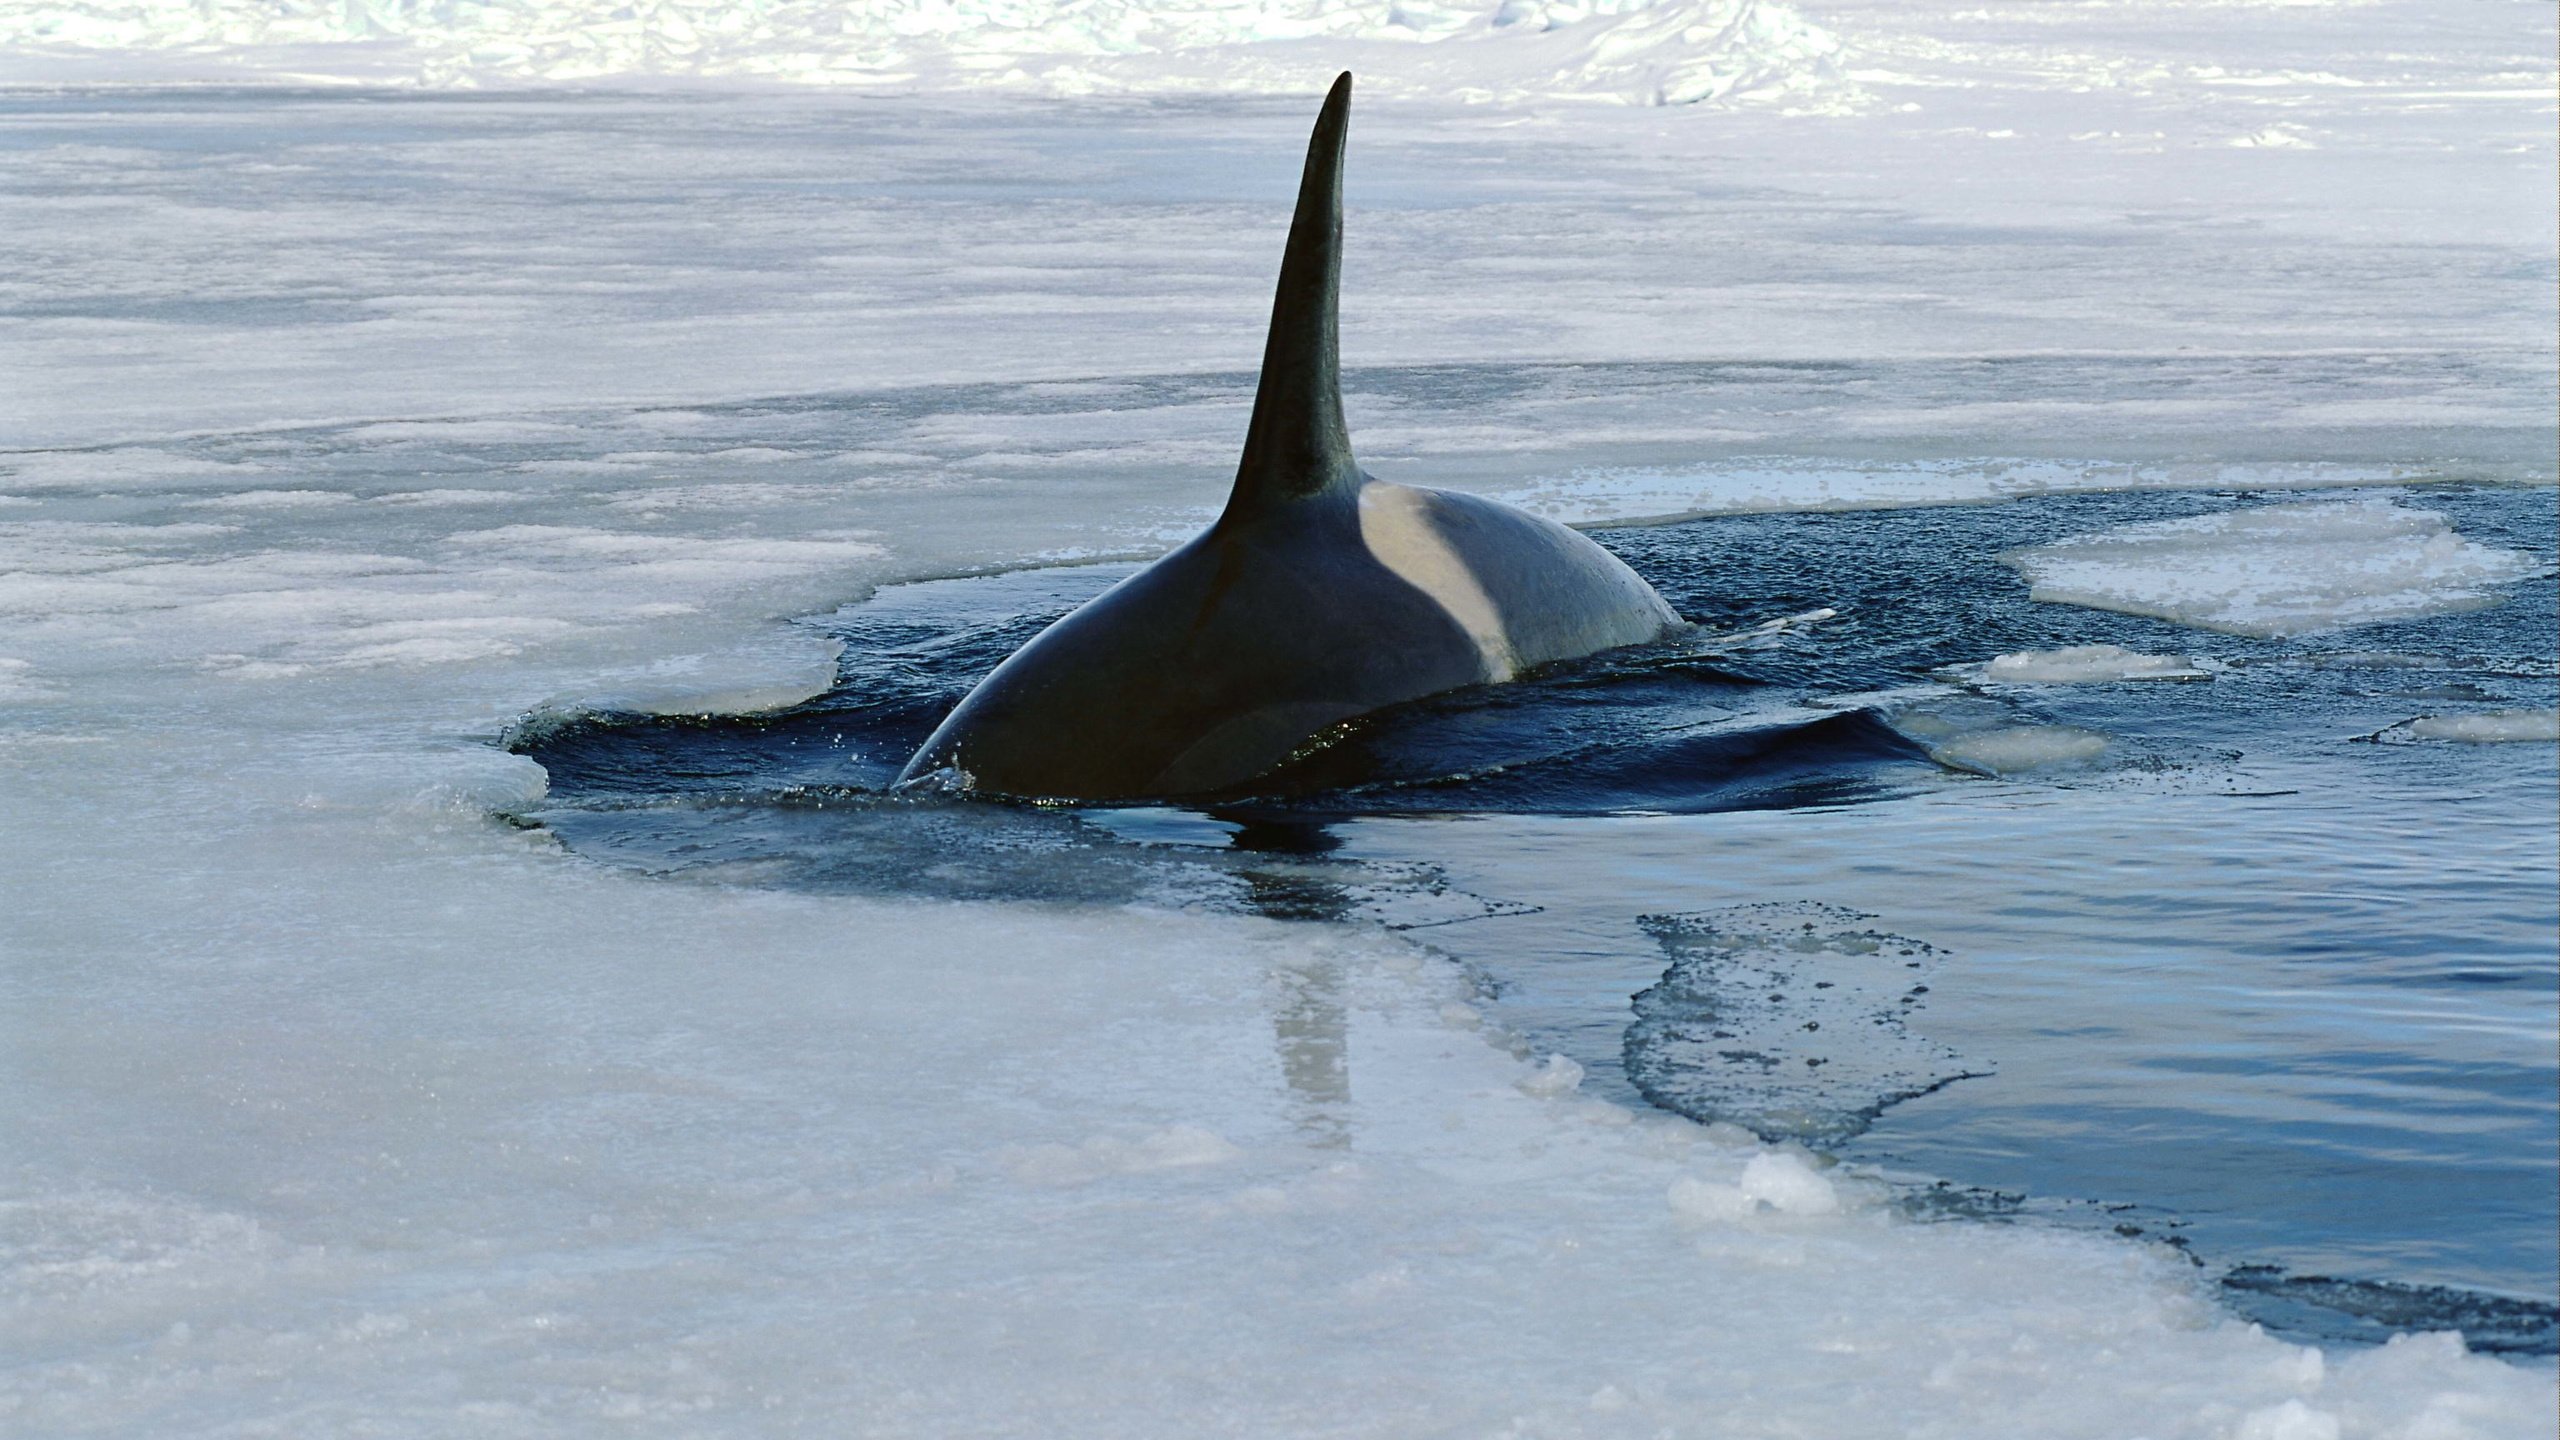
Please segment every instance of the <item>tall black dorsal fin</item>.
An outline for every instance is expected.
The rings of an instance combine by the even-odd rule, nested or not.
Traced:
[[[1314,128],[1278,282],[1254,410],[1225,519],[1245,519],[1281,503],[1359,485],[1359,474],[1350,445],[1340,399],[1337,328],[1343,160],[1352,77],[1347,71],[1334,82]]]

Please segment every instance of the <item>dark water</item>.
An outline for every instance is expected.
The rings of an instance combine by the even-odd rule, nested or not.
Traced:
[[[1484,977],[1514,1028],[1585,1063],[1599,1089],[1827,1149],[1905,1180],[1913,1213],[2037,1217],[2167,1237],[2213,1270],[2233,1306],[2297,1335],[2348,1340],[2458,1326],[2478,1347],[2547,1355],[2560,1348],[2560,1122],[2555,1122],[2553,831],[2560,809],[2550,745],[2395,745],[2362,739],[2411,716],[2554,704],[2554,590],[2546,575],[2491,608],[2288,642],[2201,634],[2166,622],[2029,601],[1999,552],[2094,529],[2287,497],[2183,494],[2070,496],[1985,508],[1742,517],[1599,533],[1699,627],[1680,638],[1376,714],[1244,792],[1195,805],[1069,810],[884,792],[905,757],[979,674],[1130,567],[1086,566],[901,585],[813,624],[846,643],[839,688],[787,713],[745,718],[529,716],[508,742],[549,769],[552,797],[533,819],[593,858],[702,880],[903,894],[1197,906],[1416,929]],[[1989,688],[1946,673],[2003,652],[2100,643],[2211,659],[2211,681]],[[2553,552],[2551,491],[2441,485],[2399,495],[2481,542]],[[2104,737],[2094,756],[2000,777],[1949,764],[1951,738],[2030,725]]]

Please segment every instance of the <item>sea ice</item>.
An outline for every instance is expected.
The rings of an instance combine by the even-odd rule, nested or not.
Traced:
[[[23,702],[47,694],[51,688],[33,674],[33,668],[29,661],[10,657],[0,657],[0,698]]]
[[[2278,1405],[2254,1410],[2243,1416],[2234,1434],[2234,1440],[2340,1440],[2342,1432],[2339,1418],[2330,1412],[2312,1407],[2299,1399],[2289,1399]]]
[[[1839,1214],[1846,1208],[1838,1187],[1793,1150],[1775,1149],[1755,1153],[1732,1183],[1717,1183],[1686,1175],[1673,1182],[1666,1195],[1671,1209],[1686,1221],[1701,1224],[1738,1221],[1763,1212],[1803,1216]]]
[[[1958,1055],[1909,1031],[1905,1021],[1921,1003],[1941,951],[1923,942],[1874,930],[1871,915],[1818,904],[1765,902],[1715,911],[1646,917],[1642,923],[1669,961],[1659,981],[1633,997],[1634,1022],[1624,1034],[1624,1065],[1629,1080],[1653,1103],[1705,1123],[1727,1122],[1769,1138],[1830,1145],[1860,1133],[1885,1106],[1941,1087],[1966,1073]]]
[[[1905,461],[1853,465],[1768,458],[1747,458],[1716,465],[1666,469],[1590,468],[1501,492],[1501,499],[1553,519],[1576,525],[1668,521],[1731,514],[1889,509],[1956,504],[1988,504],[2052,494],[2205,489],[2312,489],[2384,483],[2409,478],[2403,469],[2326,463],[2265,465],[2163,464],[2003,460]]]
[[[2278,505],[2133,525],[2010,553],[2005,559],[2029,582],[2034,599],[2158,617],[2193,627],[2261,637],[2312,634],[2496,604],[2500,585],[2542,572],[2546,562],[2525,553],[2472,542],[2453,532],[2440,514],[2379,500]]]
[[[2353,1435],[2548,1435],[2553,1377],[2422,1335],[2327,1363],[2215,1311],[2186,1260],[2099,1235],[1901,1220],[1793,1152],[1594,1098],[1530,1062],[1458,966],[1376,933],[1128,907],[893,901],[617,874],[493,818],[541,793],[542,770],[491,743],[529,708],[757,709],[825,681],[826,655],[781,623],[898,580],[1010,568],[1046,552],[1151,553],[1216,496],[1240,428],[1299,117],[1251,107],[922,103],[916,92],[1303,92],[1348,57],[1368,88],[1423,98],[1364,118],[1354,405],[1394,412],[1377,452],[1593,516],[1954,501],[2132,481],[2199,487],[2369,482],[2461,465],[2548,476],[2548,6],[2191,7],[2156,37],[2115,11],[1673,5],[855,6],[0,1],[0,75],[79,89],[8,97],[0,551],[0,958],[10,999],[0,1020],[0,1415],[28,1435],[1233,1434],[1874,1434],[2214,1437],[2297,1402]],[[495,92],[463,102],[214,87],[117,97],[123,84],[276,79],[488,87],[635,76],[851,81],[875,96]],[[2339,88],[2275,59],[2201,75],[2281,29],[2372,83]],[[1613,496],[1568,474],[1599,454],[1655,477]],[[2320,149],[2232,149],[2221,138],[2297,121]],[[1775,99],[1675,115],[1580,100]],[[1448,101],[1573,97],[1450,119]]]
[[[1949,768],[1990,776],[2008,776],[2086,762],[2104,753],[2108,742],[2104,735],[2078,727],[2054,725],[2019,725],[1964,732],[1930,746],[1930,757]]]
[[[2000,655],[1969,671],[1974,678],[1991,683],[2034,684],[2102,683],[2133,680],[2209,680],[2211,673],[2184,656],[2144,654],[2106,643],[2040,651],[2019,651]]]
[[[2413,741],[2446,741],[2464,743],[2552,742],[2560,739],[2560,710],[2534,708],[2514,708],[2463,714],[2418,716],[2379,731],[2375,739],[2388,742]]]
[[[1383,92],[1487,99],[1563,95],[1657,104],[1845,92],[1835,38],[1779,0],[1200,0],[1176,8],[1127,0],[882,0],[851,6],[748,6],[713,0],[667,0],[635,7],[606,0],[500,0],[463,6],[416,0],[317,5],[250,0],[16,0],[0,8],[0,49],[176,53],[160,70],[454,87],[669,76],[897,89],[984,88],[1062,95],[1199,90],[1304,92],[1347,63]]]
[[[1984,776],[1999,777],[2084,763],[2106,752],[2107,736],[2077,726],[2018,723],[2008,711],[1976,698],[1951,697],[1922,690],[1907,698],[1885,695],[1875,699],[1888,707],[1889,724],[1926,748],[1932,759],[1948,768]]]

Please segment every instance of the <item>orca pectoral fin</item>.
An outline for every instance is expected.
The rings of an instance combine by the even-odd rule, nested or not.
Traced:
[[[1342,214],[1341,188],[1352,76],[1345,71],[1332,86],[1313,130],[1277,288],[1255,404],[1234,487],[1222,522],[1247,520],[1283,504],[1333,491],[1355,491],[1361,481],[1342,412],[1338,370],[1338,300]]]

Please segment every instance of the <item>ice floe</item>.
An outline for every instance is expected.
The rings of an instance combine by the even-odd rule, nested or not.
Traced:
[[[2050,769],[2087,762],[2104,753],[2109,745],[2105,735],[2078,727],[2055,725],[2016,725],[1958,733],[1928,747],[1931,758],[1950,768],[1996,777]]]
[[[2386,743],[2432,741],[2478,744],[2548,742],[2560,741],[2560,710],[2541,708],[2512,708],[2459,714],[2417,716],[2379,731],[2372,738]]]
[[[1983,682],[2015,684],[2067,684],[2151,680],[2210,680],[2212,672],[2185,656],[2144,654],[2108,643],[2055,649],[2010,652],[1966,670],[1969,677]]]
[[[1733,1183],[1717,1183],[1686,1175],[1673,1183],[1665,1197],[1675,1214],[1692,1223],[1730,1222],[1766,1212],[1787,1215],[1833,1215],[1846,1209],[1840,1189],[1797,1151],[1774,1149],[1753,1156]]]
[[[1932,760],[1950,769],[1982,776],[1998,777],[2077,766],[2096,759],[2110,748],[2107,735],[2071,725],[2022,723],[2011,712],[1977,697],[1955,697],[1918,690],[1901,695],[1885,694],[1874,697],[1893,728],[1923,746]]]
[[[2034,599],[2161,618],[2196,628],[2261,637],[2313,634],[2497,604],[2500,586],[2543,572],[2547,562],[2523,552],[2477,543],[2454,532],[2440,514],[2380,500],[2288,504],[2132,525],[2009,553],[2005,558],[2029,582]]]

